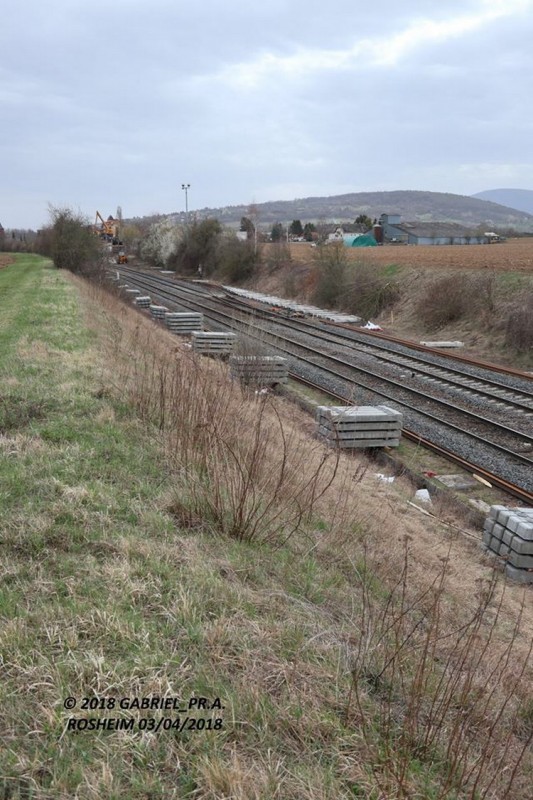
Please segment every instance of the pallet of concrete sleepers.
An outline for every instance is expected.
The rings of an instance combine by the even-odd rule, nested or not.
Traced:
[[[246,356],[232,355],[230,358],[230,371],[231,377],[236,379],[245,384],[255,385],[264,387],[276,384],[288,382],[288,359],[277,356],[268,356],[252,355]]]
[[[128,288],[125,290],[126,294],[130,295],[134,298],[139,295],[141,294],[140,290],[135,288]]]
[[[384,405],[378,406],[319,406],[316,411],[316,418],[318,426],[318,435],[325,439],[327,443],[344,449],[384,447],[395,447],[399,445],[403,422],[403,416],[401,412]]]
[[[164,306],[151,304],[149,307],[150,313],[153,319],[157,320],[164,321],[166,312],[168,311],[168,308]]]
[[[193,351],[204,355],[223,356],[229,355],[233,351],[236,340],[236,334],[228,332],[209,331],[211,332],[196,331],[191,333],[191,343]]]
[[[166,326],[174,333],[180,335],[185,335],[190,334],[194,331],[203,331],[203,314],[195,312],[167,312],[164,318]]]
[[[485,521],[482,540],[484,548],[505,560],[505,569],[509,578],[520,582],[533,584],[533,508],[510,508],[494,504],[490,509],[489,514]]]
[[[151,302],[151,297],[146,295],[140,295],[135,297],[134,301],[137,306],[144,309],[149,309]]]

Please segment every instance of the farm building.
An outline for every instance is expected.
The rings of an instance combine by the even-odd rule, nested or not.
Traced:
[[[456,223],[440,222],[402,222],[400,215],[382,214],[379,220],[384,243],[398,243],[422,245],[451,245],[484,244],[488,243],[488,237]]]
[[[376,246],[377,243],[372,233],[367,233],[365,234],[349,234],[344,236],[344,244],[349,247],[369,247]]]
[[[336,242],[343,242],[346,247],[363,247],[376,246],[377,243],[372,233],[367,231],[365,232],[361,231],[362,226],[358,225],[351,226],[349,225],[337,226],[334,231],[329,233],[327,239],[327,243]]]

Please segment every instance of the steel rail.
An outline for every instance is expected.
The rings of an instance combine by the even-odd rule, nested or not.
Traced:
[[[335,335],[326,333],[317,328],[316,324],[300,320],[283,319],[275,312],[252,306],[238,299],[234,304],[233,297],[229,303],[259,313],[267,319],[271,319],[279,325],[295,330],[310,330],[315,337],[334,344],[338,342],[345,347],[348,343],[359,345],[363,348],[373,348],[380,351],[380,354],[370,353],[372,357],[387,364],[401,364],[404,359],[413,362],[414,366],[405,364],[405,367],[433,380],[440,380],[465,391],[500,402],[504,402],[510,407],[533,414],[533,405],[528,405],[512,398],[499,396],[478,386],[473,386],[464,383],[454,377],[439,374],[440,371],[453,375],[459,375],[465,379],[489,386],[512,395],[521,395],[533,404],[533,392],[528,392],[515,387],[510,387],[489,378],[474,376],[453,367],[447,367],[433,364],[423,359],[389,350],[385,347],[372,344],[367,344],[351,337],[339,335],[335,342]],[[360,334],[360,330],[350,329],[352,333]]]
[[[500,477],[480,466],[461,457],[449,450],[407,429],[402,429],[402,435],[414,442],[457,464],[469,472],[482,478],[492,485],[497,487],[528,504],[533,505],[533,494]],[[342,402],[350,402],[350,399],[337,392],[325,390],[322,386],[300,376],[291,373],[292,377],[297,381]]]
[[[364,338],[368,332],[351,327],[347,324],[325,321],[318,323],[328,326],[333,326],[339,329],[338,334],[321,330],[316,323],[303,320],[284,319],[276,312],[263,308],[261,303],[236,296],[223,289],[226,298],[216,298],[217,302],[227,302],[230,307],[234,306],[246,313],[257,314],[283,327],[296,331],[309,330],[314,337],[330,343],[345,346],[349,343],[379,350],[381,354],[369,353],[375,358],[387,364],[401,364],[403,359],[414,362],[403,366],[431,380],[442,381],[464,392],[478,395],[527,413],[533,414],[533,393],[516,387],[510,387],[488,377],[473,376],[455,367],[438,365],[416,356],[389,350],[383,345],[362,342],[347,333]],[[432,353],[442,356],[442,350],[430,349],[388,337],[386,340],[418,351],[425,355]],[[206,293],[184,281],[179,281],[176,285],[186,292],[204,297]],[[168,287],[169,282],[150,273],[141,273]],[[479,384],[483,384],[506,394],[502,396],[483,389]],[[474,381],[477,385],[466,384],[449,375],[459,375],[465,381]],[[511,395],[520,396],[529,401],[530,405],[508,396]],[[447,358],[462,362],[464,359],[446,353]],[[531,376],[521,372],[519,376],[532,382]],[[484,369],[489,368],[481,361],[479,365]],[[503,372],[498,367],[496,372]]]
[[[458,407],[447,401],[429,396],[420,390],[405,386],[390,378],[385,377],[366,368],[347,363],[334,355],[323,353],[310,346],[286,337],[282,340],[315,355],[320,356],[351,371],[367,375],[401,390],[412,394],[425,401],[429,400],[445,408],[453,413],[457,413],[498,430],[507,435],[515,436],[521,440],[533,444],[533,437],[475,413]],[[432,420],[470,437],[505,454],[526,465],[533,467],[533,460],[527,457],[509,450],[501,445],[490,441],[470,431],[466,431],[450,422],[441,419],[428,412],[413,408],[410,403],[400,400],[386,392],[353,380],[350,376],[337,372],[321,364],[308,360],[309,364],[320,370],[328,372],[335,378],[351,382],[358,386],[405,407],[412,409]],[[197,293],[177,285],[171,286],[162,280],[165,288],[161,295],[167,295],[170,299],[179,300],[179,291],[184,291],[197,295]],[[209,308],[210,312],[224,318],[228,318],[234,323],[235,319],[216,308],[212,308],[205,301],[201,302],[188,300],[203,309]],[[277,340],[274,346],[288,355],[299,358],[298,354],[281,346]],[[271,338],[278,340],[278,336],[262,327],[256,326],[257,330]],[[233,327],[227,321],[223,324]],[[206,300],[210,299],[207,295]]]
[[[161,279],[156,279],[160,285],[154,286],[155,281],[150,281],[150,277],[143,274],[140,279],[138,275],[131,277],[142,287],[156,289],[160,297],[167,297],[178,305],[188,303],[209,311],[221,324],[230,328],[235,327],[236,320],[228,314],[217,309],[213,309],[208,302],[211,298],[207,294],[202,297],[202,304],[197,300],[191,300],[190,296],[185,298],[179,295],[180,287],[171,284]],[[438,418],[428,412],[415,409],[409,404],[403,401],[399,401],[394,397],[370,387],[364,386],[366,390],[413,410],[418,414],[436,424],[453,430],[460,435],[477,441],[490,449],[500,452],[507,458],[528,466],[533,465],[533,461],[505,448],[478,435],[460,428],[452,423]],[[506,486],[508,491],[512,492],[512,487],[515,486],[514,496],[520,496],[521,499],[526,498],[529,503],[530,494],[526,488],[511,483],[502,477],[495,476],[491,473],[493,480],[488,482],[495,484],[496,477],[502,489]],[[456,463],[464,462],[470,466],[474,466],[478,474],[484,471],[488,473],[481,465],[471,465],[465,460],[431,441],[431,450],[436,451],[440,448],[443,455]],[[338,379],[362,386],[346,376],[342,375],[329,368],[307,359],[307,363],[322,371],[331,374]],[[299,357],[279,344],[279,337],[259,327],[267,336],[276,339],[274,347],[297,358]],[[426,440],[418,434],[412,431],[406,431],[406,437],[425,445]],[[296,346],[317,354],[317,350],[296,342]],[[333,396],[331,389],[315,384],[323,393]],[[303,382],[303,377],[293,372],[293,376]],[[306,359],[299,358],[306,364]],[[185,294],[191,295],[191,291]],[[524,434],[519,434],[522,438]],[[224,321],[220,322],[221,317]]]

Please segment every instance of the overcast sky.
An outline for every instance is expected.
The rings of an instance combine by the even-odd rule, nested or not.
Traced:
[[[319,0],[186,0],[23,0],[3,4],[0,22],[0,222],[6,227],[38,227],[48,221],[48,205],[73,207],[92,218],[98,208],[106,217],[121,206],[125,217],[184,210],[183,183],[189,183],[189,209],[363,191],[414,189],[470,194],[497,187],[533,189],[533,0],[383,0],[379,3],[339,0],[333,4]]]

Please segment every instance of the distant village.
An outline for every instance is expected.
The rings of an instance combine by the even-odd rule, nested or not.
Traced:
[[[403,222],[400,215],[383,213],[372,225],[368,230],[362,231],[360,224],[337,226],[327,234],[326,242],[337,242],[342,241],[347,247],[364,247],[382,245],[463,245],[490,244],[503,241],[504,237],[492,231],[480,233],[457,223],[447,222]]]

